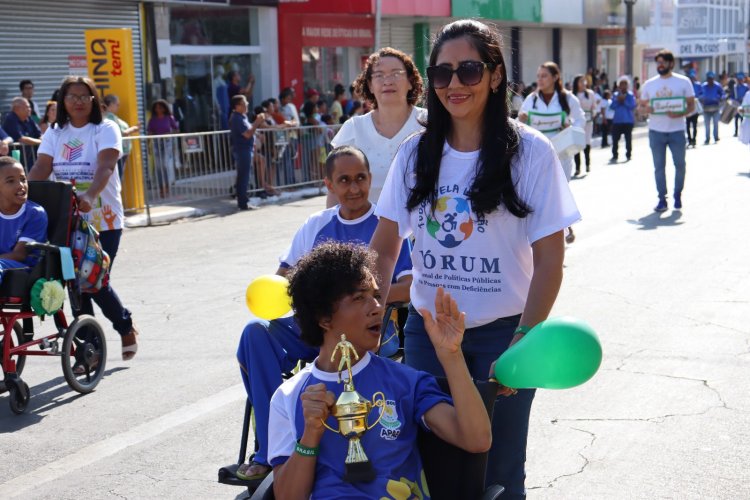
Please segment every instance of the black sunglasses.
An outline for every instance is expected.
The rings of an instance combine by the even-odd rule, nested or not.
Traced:
[[[427,68],[427,73],[431,86],[436,89],[441,89],[447,87],[450,83],[454,73],[457,74],[460,83],[467,86],[474,86],[481,82],[485,68],[491,70],[495,68],[493,64],[477,61],[465,61],[460,63],[455,70],[447,66],[431,66]]]

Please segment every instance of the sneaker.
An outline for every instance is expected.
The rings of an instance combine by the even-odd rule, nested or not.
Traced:
[[[571,227],[568,228],[568,233],[565,237],[565,242],[569,244],[571,244],[575,241],[576,237]]]
[[[681,199],[681,195],[676,195],[678,194],[674,195],[674,209],[676,210],[680,210],[682,207]]]
[[[609,159],[609,164],[616,164],[618,162],[618,158],[617,157],[613,157]]]
[[[660,199],[659,203],[657,205],[654,209],[654,211],[659,212],[664,212],[668,210],[668,205],[666,200],[664,199]]]

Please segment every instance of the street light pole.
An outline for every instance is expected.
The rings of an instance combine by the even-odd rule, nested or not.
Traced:
[[[624,0],[626,8],[626,22],[625,45],[625,74],[632,78],[633,76],[633,51],[634,45],[633,34],[633,7],[637,0]]]

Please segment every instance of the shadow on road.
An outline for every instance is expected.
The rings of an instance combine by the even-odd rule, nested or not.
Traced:
[[[680,220],[682,215],[681,211],[677,210],[673,210],[667,217],[664,213],[653,212],[636,220],[630,219],[626,222],[639,226],[638,230],[653,230],[659,227],[681,226],[684,222]]]
[[[44,413],[52,409],[72,402],[86,395],[77,393],[70,388],[61,375],[47,382],[31,387],[31,397],[26,413],[19,415],[14,415],[11,411],[7,401],[8,393],[0,397],[0,434],[9,433],[37,424],[45,417]],[[117,372],[129,369],[126,367],[119,367],[105,370],[104,378]]]
[[[739,172],[738,171],[737,176],[743,177],[747,177],[750,178],[750,172]]]

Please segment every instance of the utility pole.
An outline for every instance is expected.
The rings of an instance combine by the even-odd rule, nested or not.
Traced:
[[[625,74],[632,78],[633,76],[633,59],[634,43],[633,12],[633,8],[637,0],[624,0],[626,8],[626,19],[625,42]]]

